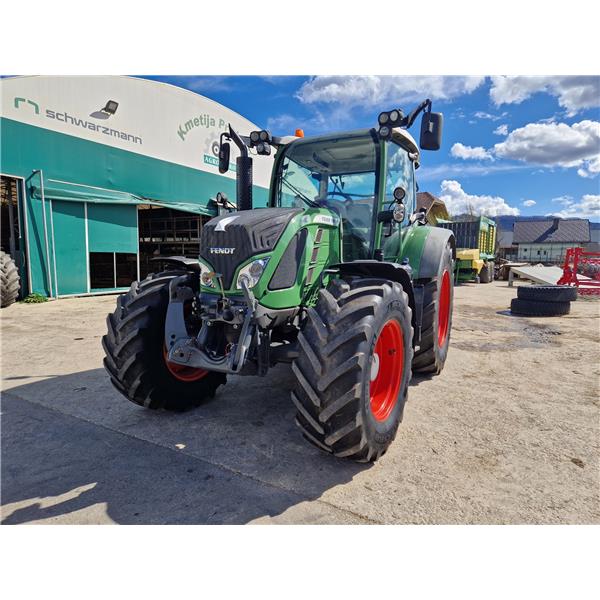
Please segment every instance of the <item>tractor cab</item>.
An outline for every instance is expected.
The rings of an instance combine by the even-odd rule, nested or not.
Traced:
[[[415,192],[414,169],[418,166],[419,150],[409,133],[398,128],[393,131],[390,139],[381,139],[375,129],[356,131],[338,135],[296,140],[282,147],[275,165],[271,191],[271,207],[327,208],[341,219],[342,260],[346,262],[375,258],[381,237],[397,236],[401,225],[414,210]],[[381,224],[388,222],[388,226],[382,229]]]

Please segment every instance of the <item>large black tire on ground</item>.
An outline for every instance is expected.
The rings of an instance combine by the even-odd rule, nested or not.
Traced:
[[[419,349],[415,353],[412,367],[415,372],[423,373],[438,374],[442,371],[446,360],[449,346],[452,323],[453,301],[453,268],[452,247],[447,245],[440,259],[437,278],[425,284],[422,319],[421,338]],[[440,310],[440,298],[445,273],[448,273],[449,297],[447,328],[444,335],[440,328],[441,317]]]
[[[570,302],[553,302],[526,300],[518,298],[514,298],[511,302],[511,312],[515,314],[527,316],[560,316],[568,314],[570,311]]]
[[[6,307],[14,303],[18,297],[20,286],[20,279],[18,270],[14,261],[10,255],[0,250],[0,293],[1,301],[0,303],[2,308]]]
[[[486,262],[482,268],[479,274],[480,279],[480,283],[489,283],[492,281],[493,277],[493,271],[491,271],[490,267],[490,263]]]
[[[407,295],[399,284],[387,280],[366,278],[348,281],[334,280],[326,290],[321,290],[316,307],[308,309],[306,322],[298,335],[300,355],[291,366],[296,378],[292,399],[297,409],[296,422],[305,438],[324,451],[361,462],[376,461],[387,449],[395,437],[402,416],[411,375],[412,345],[411,311]],[[390,392],[377,415],[372,408],[371,394],[377,395],[380,373],[382,377],[392,372],[396,378],[389,387]],[[398,332],[395,345],[381,343],[391,331]],[[395,369],[384,369],[391,359]],[[381,362],[375,352],[378,347],[382,355]],[[383,346],[387,349],[387,355],[382,352]]]
[[[118,298],[116,311],[107,317],[107,333],[102,340],[105,353],[104,365],[116,389],[132,402],[150,409],[163,408],[174,410],[182,410],[199,405],[203,400],[213,397],[217,388],[226,382],[226,375],[211,371],[196,381],[183,381],[174,376],[167,366],[164,354],[164,328],[169,295],[168,290],[170,281],[186,272],[173,270],[150,275],[143,281],[133,283],[129,291]],[[191,274],[189,285],[193,285]]]
[[[517,296],[519,299],[545,302],[568,302],[577,300],[577,288],[568,286],[550,286],[532,285],[530,286],[519,286],[517,289]]]

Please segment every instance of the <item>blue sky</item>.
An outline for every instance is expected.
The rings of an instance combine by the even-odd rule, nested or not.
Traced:
[[[307,136],[326,132],[375,126],[379,111],[399,107],[407,112],[421,100],[429,96],[433,101],[433,110],[444,113],[444,140],[440,152],[423,152],[418,178],[420,188],[443,198],[454,213],[470,210],[492,215],[503,214],[538,215],[554,214],[600,220],[600,77],[566,76],[544,77],[484,77],[431,76],[389,77],[367,76],[292,76],[270,77],[236,76],[219,77],[189,76],[152,76],[151,78],[183,87],[218,101],[278,135],[292,134],[297,127],[303,128]],[[418,120],[411,133],[418,137]]]

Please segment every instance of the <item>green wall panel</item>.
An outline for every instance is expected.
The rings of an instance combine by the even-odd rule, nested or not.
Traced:
[[[32,176],[32,170],[41,169],[45,179],[54,179],[126,192],[160,201],[187,202],[205,204],[220,191],[226,193],[231,199],[235,199],[235,180],[74,137],[0,117],[0,172],[26,178],[31,185],[40,186],[40,178],[38,174]],[[49,295],[49,288],[41,200],[32,198],[27,184],[26,198],[28,225],[29,262],[32,280],[32,291]],[[268,200],[268,189],[255,186],[253,190],[255,207],[266,207]]]
[[[88,243],[90,252],[113,252],[138,253],[137,206],[121,206],[109,204],[99,204],[87,203],[88,223]]]
[[[87,293],[87,262],[85,236],[85,230],[84,207],[83,203],[52,200],[52,211],[56,260],[57,286],[59,295],[83,293]]]

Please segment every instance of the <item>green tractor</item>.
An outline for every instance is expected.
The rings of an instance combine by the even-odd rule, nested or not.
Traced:
[[[438,374],[447,358],[452,317],[455,240],[451,231],[429,226],[421,212],[414,213],[416,191],[415,170],[419,165],[419,148],[407,130],[422,111],[420,147],[437,151],[441,142],[442,114],[433,113],[428,99],[406,116],[399,109],[381,113],[376,128],[309,138],[293,136],[278,138],[263,130],[243,137],[231,128],[221,135],[219,166],[222,173],[229,169],[231,142],[240,150],[236,161],[237,211],[228,210],[232,205],[220,194],[220,214],[202,227],[199,260],[180,257],[163,258],[168,269],[133,284],[128,292],[118,298],[116,310],[107,317],[108,330],[103,339],[105,366],[115,387],[129,400],[144,407],[183,410],[214,396],[229,374],[265,376],[276,363],[290,363],[296,381],[290,397],[297,410],[296,423],[307,440],[328,453],[362,462],[378,460],[394,439],[402,417],[412,372]],[[252,154],[268,155],[275,150],[268,208],[252,209]]]

